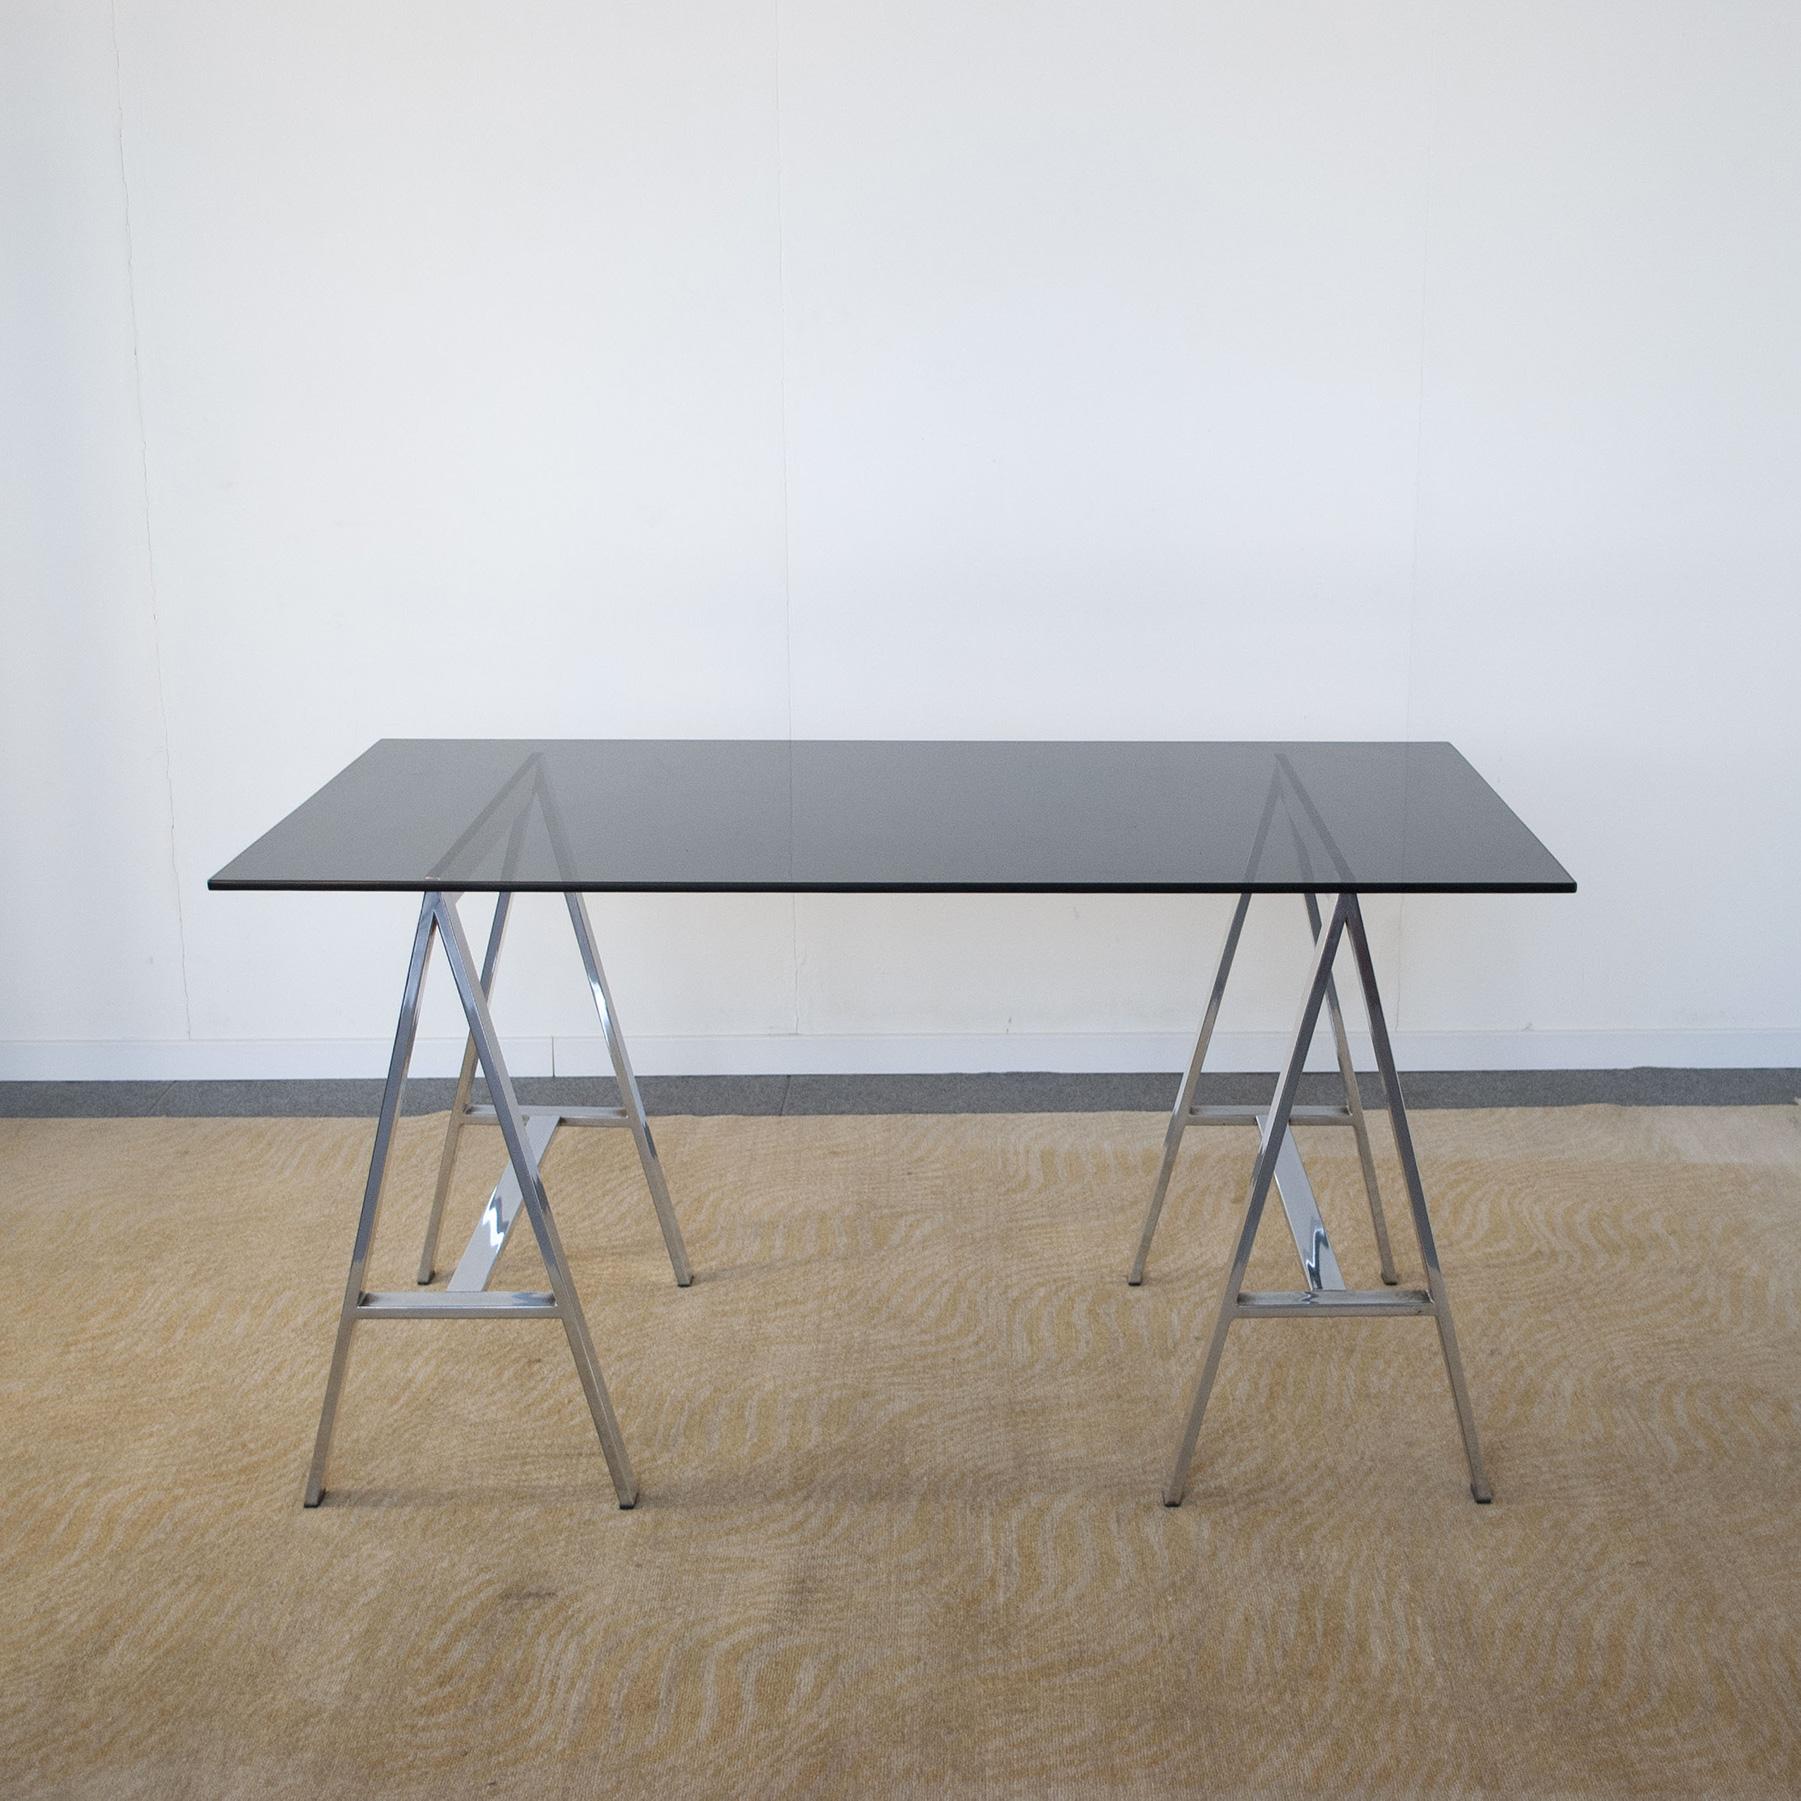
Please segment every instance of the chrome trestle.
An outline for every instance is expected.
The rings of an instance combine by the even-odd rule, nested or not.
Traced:
[[[1324,922],[1314,894],[1305,895],[1314,942],[1308,983],[1273,1098],[1266,1108],[1198,1106],[1194,1097],[1250,901],[1249,892],[1240,895],[1226,938],[1193,1057],[1177,1094],[1153,1191],[1128,1281],[1140,1284],[1185,1130],[1189,1124],[1256,1124],[1260,1136],[1248,1200],[1211,1328],[1194,1394],[1164,1491],[1165,1504],[1179,1506],[1230,1324],[1239,1318],[1431,1316],[1435,1320],[1468,1462],[1472,1495],[1479,1503],[1492,1500],[1368,943],[1358,897],[1347,891],[1338,893]],[[1399,1288],[1356,1074],[1332,971],[1343,938],[1352,946],[1426,1280],[1424,1289]],[[1363,1291],[1347,1289],[1291,1128],[1303,1124],[1337,1124],[1354,1130],[1385,1288]],[[1272,1184],[1288,1221],[1307,1286],[1300,1292],[1244,1291],[1245,1273]],[[1322,1009],[1329,1013],[1345,1101],[1343,1107],[1296,1107],[1295,1096]]]
[[[458,896],[442,891],[425,893],[417,923],[305,1496],[309,1508],[323,1499],[326,1465],[356,1324],[378,1320],[545,1318],[562,1324],[621,1508],[635,1505],[636,1483],[540,1174],[542,1160],[559,1126],[616,1126],[630,1129],[678,1285],[692,1282],[686,1252],[592,933],[583,895],[571,892],[566,899],[581,959],[597,1008],[622,1102],[619,1107],[527,1107],[518,1101],[488,1006],[513,896],[499,892],[484,957],[478,969],[457,912]],[[464,1010],[469,1031],[441,1157],[418,1272],[419,1285],[432,1283],[440,1230],[464,1125],[475,1120],[499,1124],[508,1160],[444,1291],[366,1292],[367,1265],[416,1031],[433,938],[439,941]],[[549,1292],[491,1292],[486,1286],[521,1212],[527,1218],[549,1278]],[[478,1106],[472,1097],[477,1068],[486,1078],[490,1100]]]

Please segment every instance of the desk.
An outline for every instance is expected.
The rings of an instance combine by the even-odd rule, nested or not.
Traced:
[[[405,891],[422,895],[304,1501],[318,1505],[355,1328],[381,1320],[538,1319],[562,1324],[621,1507],[633,1506],[638,1489],[539,1171],[552,1136],[561,1126],[619,1128],[631,1133],[678,1285],[691,1281],[685,1247],[583,898],[590,892],[1234,893],[1237,897],[1193,1056],[1178,1091],[1128,1281],[1141,1282],[1183,1136],[1190,1123],[1253,1123],[1260,1134],[1249,1196],[1162,1498],[1179,1505],[1229,1326],[1242,1318],[1425,1316],[1435,1320],[1476,1500],[1492,1498],[1359,901],[1369,893],[1570,893],[1574,880],[1449,743],[1094,743],[654,740],[382,740],[212,878],[214,890]],[[517,1101],[489,1002],[513,894],[534,891],[563,895],[620,1093],[619,1107],[536,1108]],[[441,945],[469,1032],[414,1292],[367,1292],[364,1281],[433,943]],[[1197,1107],[1194,1097],[1251,898],[1300,896],[1314,943],[1294,1029],[1267,1108]],[[1417,1289],[1398,1282],[1333,967],[1347,941],[1361,987],[1425,1280]],[[1290,1128],[1295,1123],[1339,1123],[1355,1133],[1385,1286],[1347,1288]],[[462,1125],[475,1118],[499,1124],[508,1161],[446,1286],[435,1288],[438,1240]],[[1294,1238],[1303,1286],[1275,1293],[1242,1290],[1251,1249],[1272,1187]],[[1346,1097],[1342,1107],[1296,1108],[1296,1089],[1322,1010],[1329,1016]],[[546,1292],[494,1292],[487,1279],[522,1212],[548,1271]],[[484,954],[478,965],[459,914],[459,897],[475,891],[497,896]],[[476,1069],[487,1077],[489,1104],[472,1103]]]

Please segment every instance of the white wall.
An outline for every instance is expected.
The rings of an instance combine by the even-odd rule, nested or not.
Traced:
[[[412,908],[404,898],[209,896],[209,873],[380,734],[1450,737],[1578,874],[1577,898],[1419,899],[1372,909],[1406,1060],[1418,1065],[1801,1063],[1801,240],[1801,10],[1788,1],[1207,0],[422,4],[417,0],[9,0],[0,11],[0,598],[1,1076],[373,1073],[383,1063]],[[1184,1056],[1226,908],[1215,900],[699,898],[598,903],[614,983],[643,1069],[1148,1067]],[[522,905],[499,1008],[525,1070],[595,1068],[591,1021],[552,907]],[[1290,1014],[1305,944],[1298,905],[1255,917],[1221,1061],[1266,1064]],[[439,984],[420,1067],[454,1057],[453,1005]]]

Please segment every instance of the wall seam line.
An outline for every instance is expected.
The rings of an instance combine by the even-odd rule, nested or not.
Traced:
[[[794,689],[792,629],[791,520],[789,485],[789,394],[787,352],[786,242],[783,197],[783,156],[781,74],[781,0],[772,0],[772,89],[775,166],[775,180],[779,429],[781,474],[783,620],[787,730],[790,746],[794,737]],[[799,895],[789,896],[793,1033],[801,1032],[801,956],[798,919]],[[790,766],[790,840],[793,844],[793,780]]]
[[[1404,737],[1413,740],[1418,621],[1420,602],[1429,299],[1432,179],[1437,89],[1437,41],[1434,9],[1427,5],[1419,14],[1424,24],[1424,127],[1421,152],[1421,252],[1418,318],[1415,442],[1404,705]],[[1399,896],[1392,995],[1393,1030],[1405,1030],[1407,895]]]
[[[115,83],[115,141],[123,207],[128,307],[130,323],[134,411],[138,441],[146,579],[148,593],[169,834],[169,862],[177,917],[178,947],[185,1035],[191,1042],[193,1031],[186,924],[177,848],[176,809],[153,530],[139,330],[133,213],[125,141],[122,60],[119,37],[117,0],[111,0],[109,16]]]

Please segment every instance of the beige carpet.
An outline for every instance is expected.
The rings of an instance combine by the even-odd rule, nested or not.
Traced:
[[[324,1509],[298,1506],[369,1136],[367,1121],[1,1122],[0,1793],[7,1795],[422,1795],[1795,1794],[1801,1771],[1801,1109],[1591,1110],[1420,1114],[1417,1129],[1498,1502],[1472,1505],[1430,1321],[1258,1322],[1235,1326],[1185,1508],[1157,1499],[1253,1147],[1248,1132],[1193,1132],[1144,1290],[1121,1281],[1163,1125],[1149,1116],[665,1120],[659,1131],[699,1278],[676,1291],[623,1133],[564,1133],[546,1171],[644,1494],[637,1512],[618,1512],[555,1324],[391,1324],[360,1333]],[[375,1258],[379,1286],[408,1283],[440,1125],[406,1124]],[[1375,1277],[1348,1134],[1304,1141],[1352,1282]],[[468,1136],[452,1256],[499,1156],[491,1127]],[[1252,1282],[1291,1286],[1293,1250],[1271,1217]],[[534,1286],[530,1241],[511,1246],[502,1276]]]

